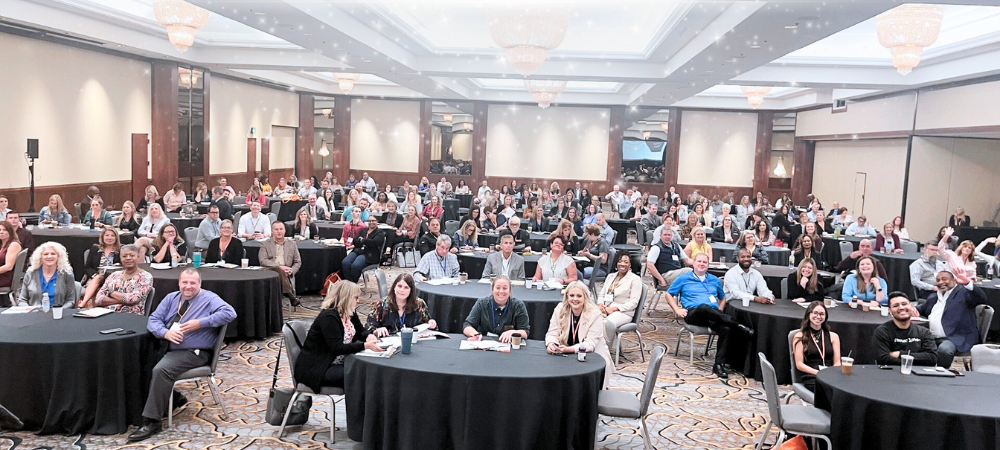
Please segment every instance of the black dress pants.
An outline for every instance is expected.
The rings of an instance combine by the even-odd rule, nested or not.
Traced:
[[[685,318],[685,322],[691,325],[706,327],[710,328],[718,335],[717,344],[717,351],[715,359],[715,364],[721,364],[725,363],[725,358],[729,333],[732,329],[737,327],[738,323],[730,316],[715,308],[703,304],[693,309],[689,310]]]

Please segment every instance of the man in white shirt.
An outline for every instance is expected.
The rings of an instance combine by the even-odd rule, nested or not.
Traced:
[[[374,193],[377,187],[377,185],[373,179],[368,176],[370,175],[366,172],[364,172],[361,179],[358,184],[362,186],[364,190],[370,195]]]
[[[230,185],[229,187],[226,178],[220,178],[219,183],[220,183],[219,187],[221,187],[224,191],[224,193],[228,200],[232,201],[236,197],[236,193],[234,189]]]
[[[205,218],[199,225],[198,230],[195,247],[202,249],[207,249],[212,240],[220,236],[220,230],[221,220],[219,217],[219,209],[217,205],[211,205]]]
[[[972,347],[980,342],[976,311],[977,306],[987,304],[986,292],[972,281],[965,285],[959,286],[953,274],[946,270],[938,273],[936,277],[936,292],[929,295],[926,302],[919,307],[913,306],[913,317],[924,315],[928,320],[928,326],[937,346],[937,365],[947,368],[951,366],[956,353],[968,352]]]
[[[238,236],[248,239],[261,239],[271,237],[271,232],[270,219],[265,215],[261,213],[261,206],[259,202],[253,201],[250,207],[250,213],[243,215],[240,219],[238,226]]]
[[[477,196],[482,200],[486,201],[486,196],[487,194],[492,192],[492,191],[488,186],[488,182],[484,179],[481,184],[481,186],[478,190]]]
[[[311,195],[315,195],[317,192],[316,188],[312,186],[312,182],[310,178],[306,178],[303,182],[302,188],[298,192],[299,197],[303,199],[307,198]]]
[[[724,277],[724,291],[727,298],[737,298],[741,300],[748,299],[756,303],[771,304],[775,302],[774,296],[767,286],[765,281],[760,272],[753,268],[753,261],[750,251],[743,247],[738,254],[738,264],[727,271]]]
[[[582,192],[582,186],[580,182],[576,182],[575,185],[574,189],[572,191],[574,196],[574,200],[578,202],[582,201],[581,200]]]
[[[618,208],[625,198],[624,194],[620,191],[620,187],[614,184],[612,192],[606,194],[605,199],[609,201],[615,208]]]
[[[498,276],[505,276],[513,280],[524,280],[525,276],[524,261],[523,257],[513,252],[514,248],[514,237],[508,233],[500,237],[500,251],[491,253],[487,258],[483,272],[482,278],[494,278]]]
[[[911,284],[917,291],[918,298],[925,298],[937,291],[936,278],[938,273],[947,269],[946,264],[941,260],[937,260],[938,250],[937,243],[930,242],[925,245],[921,257],[911,263],[909,267],[909,271]]]
[[[316,194],[312,194],[308,196],[308,204],[305,208],[309,215],[312,220],[325,220],[329,218],[329,214],[323,206],[318,204],[318,200]]]

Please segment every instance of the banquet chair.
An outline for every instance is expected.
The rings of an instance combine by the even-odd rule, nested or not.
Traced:
[[[607,416],[634,419],[638,419],[641,424],[641,434],[645,449],[650,450],[654,448],[650,442],[646,422],[648,410],[663,356],[666,350],[664,346],[658,345],[652,351],[641,393],[638,399],[634,393],[624,391],[607,389],[600,391],[598,401],[598,414]]]
[[[806,386],[801,383],[795,381],[798,377],[798,372],[795,366],[795,361],[793,347],[793,340],[794,336],[799,330],[795,329],[790,331],[788,335],[788,344],[791,367],[792,390],[786,397],[786,403],[790,402],[793,395],[798,395],[805,403],[814,404],[814,399],[815,395],[813,391],[809,390]]]
[[[777,426],[779,432],[774,449],[783,441],[787,433],[813,438],[813,449],[817,449],[815,439],[822,439],[826,444],[826,449],[831,450],[833,447],[827,435],[831,432],[831,416],[829,412],[811,406],[799,405],[781,405],[778,391],[776,374],[774,368],[763,353],[758,353],[760,363],[762,371],[763,381],[770,418],[755,449],[760,450],[769,433],[772,426]]]
[[[675,356],[678,356],[684,334],[688,333],[690,347],[689,354],[689,363],[693,364],[694,346],[694,336],[699,335],[708,336],[708,339],[703,356],[707,356],[716,335],[714,331],[707,327],[698,326],[685,323],[682,319],[678,318],[677,321],[682,327],[678,332],[677,345],[675,348]]]
[[[380,268],[382,260],[386,258],[385,257],[386,241],[384,240],[379,253],[379,260],[372,262],[368,264],[362,269],[361,278],[364,282],[364,287],[367,289],[369,281],[367,276]]]
[[[455,232],[459,230],[460,225],[458,220],[446,220],[445,223],[445,233],[450,237],[454,236]]]
[[[13,269],[13,275],[12,285],[8,288],[0,288],[0,295],[7,294],[9,303],[13,304],[16,297],[20,289],[24,274],[28,251],[25,249],[19,252],[16,258],[15,265]]]
[[[144,314],[147,318],[152,312],[152,303],[155,296],[155,287],[151,286],[144,301]]]
[[[188,248],[188,253],[192,254],[196,249],[195,244],[197,240],[198,232],[198,227],[189,227],[184,229],[184,238],[187,243],[189,243]],[[200,248],[197,250],[201,250]]]
[[[994,313],[994,309],[988,305],[977,305],[976,310],[977,326],[979,333],[980,343],[985,343],[987,337]],[[972,356],[971,352],[962,352],[956,353],[956,357],[962,358],[965,370],[972,370]]]
[[[242,211],[238,211],[233,214],[231,221],[232,220],[234,227],[234,231],[238,230],[240,218],[242,217]]]
[[[784,300],[789,298],[788,297],[788,278],[782,278],[780,282],[780,299]]]
[[[995,374],[1000,375],[1000,345],[992,344],[979,344],[972,347],[971,351],[973,367],[976,372]]]
[[[839,241],[840,253],[840,260],[842,260],[850,255],[854,251],[854,247],[851,242],[846,240],[841,240],[843,241]]]
[[[83,222],[85,215],[83,211],[81,203],[74,203],[74,207],[78,218],[81,223]],[[88,207],[89,209],[89,204]]]
[[[639,352],[643,362],[645,361],[644,352],[644,347],[641,334],[638,329],[638,325],[641,319],[648,291],[648,286],[642,282],[642,291],[641,296],[633,313],[632,321],[617,327],[614,340],[615,354],[615,365],[619,365],[619,358],[621,351],[622,342],[621,338],[625,333],[634,332],[637,336],[639,348]]]
[[[272,223],[272,224],[277,221],[277,214],[273,212],[270,212],[266,214],[269,219],[270,223]]]
[[[295,385],[294,391],[284,415],[277,438],[281,439],[292,407],[296,404],[298,397],[303,394],[310,396],[321,395],[327,396],[330,400],[330,438],[329,443],[335,443],[336,402],[344,398],[345,392],[343,388],[323,386],[319,392],[314,391],[309,387],[296,381],[295,364],[301,351],[301,341],[298,336],[306,336],[311,322],[300,320],[288,321],[283,327],[282,332],[285,347],[287,351],[287,357],[293,384]],[[339,400],[333,397],[340,396]]]
[[[272,206],[269,212],[269,214],[275,214],[275,217],[278,217],[280,209],[281,209],[282,203],[281,201],[277,201],[273,203],[272,202]]]
[[[905,253],[915,253],[919,252],[919,248],[916,242],[910,241],[901,241],[901,247]]]
[[[216,336],[216,340],[211,358],[207,365],[191,369],[179,375],[174,382],[174,387],[179,382],[193,381],[197,382],[200,379],[205,378],[209,379],[208,385],[213,398],[222,410],[221,418],[225,421],[228,417],[228,413],[222,398],[218,391],[217,382],[215,378],[217,365],[227,329],[228,323],[220,326]],[[173,406],[173,397],[171,394],[168,407],[168,421],[167,428],[172,428]]]
[[[641,222],[637,221],[635,223],[636,236],[637,244],[641,246],[645,246],[648,241],[646,239],[648,232],[645,227]]]

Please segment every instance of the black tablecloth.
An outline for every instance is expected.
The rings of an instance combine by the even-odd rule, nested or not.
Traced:
[[[605,220],[611,228],[616,231],[616,235],[614,244],[626,244],[628,241],[628,229],[635,229],[634,222],[624,219],[611,219],[609,218]]]
[[[297,201],[282,202],[279,210],[277,214],[277,219],[280,221],[293,221],[295,218],[296,211],[309,204],[307,200],[299,200]],[[270,200],[271,205],[270,212],[274,209],[275,200]],[[276,201],[280,203],[280,200]]]
[[[317,292],[322,288],[323,283],[328,275],[341,269],[342,260],[347,256],[347,250],[343,245],[331,246],[325,246],[312,240],[296,241],[302,262],[302,265],[295,277],[297,294]],[[243,243],[251,266],[259,266],[259,261],[260,242],[254,241],[247,241]]]
[[[141,413],[145,403],[152,368],[155,364],[157,340],[146,330],[146,317],[129,314],[110,314],[95,319],[75,318],[72,310],[66,309],[62,320],[52,320],[52,315],[38,312],[0,316],[0,403],[26,423],[26,429],[36,430],[41,434],[116,434],[126,432],[129,425],[142,425]],[[136,332],[130,336],[102,335],[98,331],[118,327]]]
[[[789,266],[789,258],[791,253],[789,249],[784,247],[766,246],[763,249],[768,256],[768,265],[781,266]],[[725,257],[728,262],[732,262],[736,260],[736,245],[723,242],[712,242],[711,246],[713,250],[713,262],[719,262],[721,257]]]
[[[861,367],[854,365],[852,375],[843,375],[839,367],[819,371],[814,406],[831,412],[831,439],[834,448],[842,450],[932,449],[1000,449],[1000,405],[997,401],[1000,376],[967,371],[964,377],[947,378],[910,375],[902,375],[897,367],[892,370],[882,370],[874,366]],[[925,368],[915,367],[915,371]]]
[[[757,354],[762,351],[774,366],[779,384],[791,384],[791,378],[787,336],[789,331],[800,328],[805,312],[804,308],[790,301],[779,300],[773,305],[764,305],[751,302],[749,307],[743,307],[742,302],[727,302],[725,312],[756,331],[748,345],[741,345],[733,338],[726,361],[736,370],[758,380],[762,380]],[[875,353],[871,343],[871,337],[876,327],[892,318],[883,316],[874,310],[866,313],[859,308],[853,309],[841,302],[837,307],[828,309],[829,315],[828,322],[832,330],[840,336],[842,355],[846,356],[850,351],[857,364],[875,363]]]
[[[909,276],[909,266],[916,260],[920,258],[920,253],[905,253],[901,254],[874,252],[871,255],[882,263],[886,271],[887,280],[886,281],[889,291],[900,291],[912,295],[912,286]]]
[[[543,249],[547,248],[549,233],[533,232],[529,232],[530,244],[535,251],[540,251]],[[498,242],[498,233],[478,233],[478,243],[480,247],[490,247],[495,246]]]
[[[238,317],[227,329],[227,338],[254,339],[265,338],[274,333],[280,332],[283,321],[281,301],[281,285],[277,273],[271,270],[208,268],[199,269],[202,279],[202,289],[214,292],[233,307]],[[147,265],[143,265],[153,276],[156,293],[151,306],[154,310],[167,295],[178,290],[178,282],[182,267],[162,270],[152,269]]]
[[[958,237],[960,241],[967,240],[971,240],[977,245],[987,238],[1000,236],[1000,227],[956,227],[954,235]],[[993,248],[993,244],[988,244],[984,249],[984,253],[991,254]]]
[[[477,279],[481,278],[485,267],[486,260],[490,253],[475,251],[470,255],[466,252],[460,252],[456,255],[458,259],[462,271],[467,273],[470,279]],[[542,255],[538,254],[534,254],[527,256],[520,254],[525,261],[525,274],[526,278],[532,278],[536,271],[538,261]],[[591,265],[585,261],[576,261],[577,270],[581,275],[584,268]]]
[[[345,374],[348,435],[367,449],[519,449],[594,448],[597,420],[597,402],[605,368],[604,360],[592,353],[583,364],[573,358],[548,355],[541,341],[528,341],[527,346],[509,353],[458,350],[462,336],[453,334],[451,339],[418,342],[409,355],[398,354],[389,359],[349,356],[346,361]]]
[[[69,261],[73,269],[75,280],[81,280],[84,273],[84,252],[97,243],[100,235],[100,228],[94,230],[64,227],[40,229],[34,226],[30,231],[37,246],[45,242],[53,241],[61,244],[66,248]],[[131,233],[125,233],[120,236],[123,245],[133,243],[136,237]]]
[[[442,222],[450,220],[460,220],[459,212],[460,204],[460,200],[456,199],[444,199],[442,202],[443,209]]]
[[[191,218],[192,217],[185,218],[181,218],[179,213],[166,213],[172,224],[173,224],[177,227],[181,237],[183,238],[184,229],[191,227],[196,228],[199,226],[205,217],[203,216]]]
[[[417,284],[418,296],[426,301],[429,315],[438,322],[439,330],[450,333],[461,333],[463,324],[477,299],[491,295],[491,286],[471,277],[465,285],[449,285],[435,286],[425,283]],[[530,326],[529,339],[544,340],[553,311],[562,299],[562,293],[557,290],[547,290],[527,289],[523,286],[512,286],[511,296],[524,302],[528,313]]]
[[[455,197],[460,202],[459,204],[461,208],[470,208],[472,204],[473,194],[456,194]]]

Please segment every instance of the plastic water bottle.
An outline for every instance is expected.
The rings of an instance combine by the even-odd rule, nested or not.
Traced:
[[[834,238],[837,240],[841,239],[840,238],[841,231],[839,227],[836,227],[834,233]]]
[[[793,253],[789,255],[789,266],[791,269],[795,269],[795,260],[794,253]]]
[[[994,276],[994,269],[993,264],[989,264],[991,265],[988,265],[986,276],[987,280],[992,280]]]
[[[47,292],[42,294],[42,309],[44,313],[48,313],[50,310],[50,299],[48,294]]]

